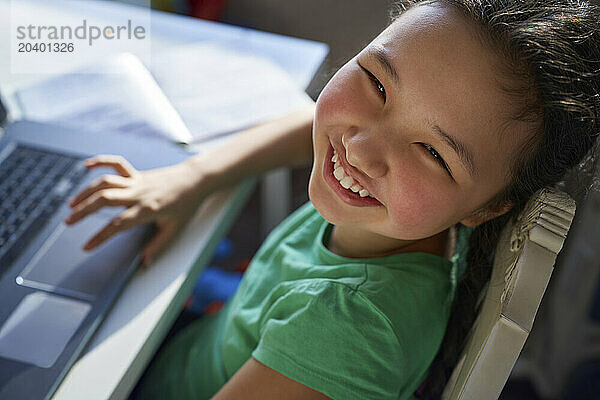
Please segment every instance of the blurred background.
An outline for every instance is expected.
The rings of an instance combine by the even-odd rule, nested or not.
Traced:
[[[589,241],[568,239],[557,260],[556,268],[525,347],[501,396],[502,400],[551,400],[571,400],[600,399],[600,262],[591,249],[599,249],[600,225],[596,223],[600,210],[600,198],[596,183],[597,169],[595,163],[589,162],[568,178],[563,188],[577,200],[578,209],[573,226],[584,226]],[[359,51],[388,25],[390,8],[393,2],[388,0],[314,0],[292,1],[268,0],[151,0],[154,9],[276,33],[324,42],[330,46],[330,52],[324,63],[307,89],[307,93],[315,100],[326,83],[336,70]],[[241,215],[219,248],[211,265],[222,272],[242,273],[268,232],[260,228],[260,198],[261,188],[259,183]],[[300,168],[292,171],[292,211],[308,201],[307,190],[310,168]],[[575,188],[582,185],[592,186],[592,190],[583,192]],[[219,304],[203,304],[204,309],[219,309]],[[143,4],[146,0],[120,0],[128,3]],[[584,202],[587,207],[582,211]]]

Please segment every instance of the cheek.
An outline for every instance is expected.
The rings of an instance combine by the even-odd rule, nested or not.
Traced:
[[[398,236],[408,239],[422,238],[435,234],[448,227],[452,220],[456,206],[456,198],[452,196],[452,189],[449,184],[434,180],[420,173],[406,174],[398,179],[398,184],[394,186],[388,209],[392,229],[396,230]]]
[[[360,82],[355,73],[346,67],[342,67],[330,80],[320,94],[316,102],[315,117],[315,127],[318,129],[330,129],[337,126],[348,126],[353,123],[355,119],[360,117],[368,105],[360,95],[361,91]]]

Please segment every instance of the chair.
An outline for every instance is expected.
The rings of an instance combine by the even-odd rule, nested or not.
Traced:
[[[522,213],[504,229],[497,247],[490,282],[477,318],[471,331],[469,338],[442,396],[442,400],[490,400],[498,398],[531,330],[536,313],[553,270],[555,259],[563,244],[575,213],[575,202],[566,194],[555,189],[544,188],[532,196]]]
[[[529,336],[522,352],[511,374],[511,378],[516,377],[529,380],[540,397],[551,399],[598,399],[600,390],[600,265],[597,261],[600,257],[600,192],[597,186],[582,186],[580,177],[579,187],[588,187],[587,191],[578,194],[576,215],[563,248],[557,259],[555,271],[538,312],[535,328]]]

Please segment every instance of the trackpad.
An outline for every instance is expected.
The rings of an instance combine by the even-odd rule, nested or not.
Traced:
[[[91,251],[82,250],[83,245],[109,222],[105,217],[90,215],[71,227],[61,223],[31,260],[17,279],[17,283],[26,286],[82,298],[88,300],[93,300],[115,277],[120,272],[124,272],[139,251],[144,239],[144,234],[147,228],[142,226],[117,234]]]
[[[0,357],[11,359],[36,365],[43,368],[49,368],[54,364],[92,307],[87,303],[76,300],[64,298],[39,292],[35,292],[26,296],[12,313],[0,330]]]

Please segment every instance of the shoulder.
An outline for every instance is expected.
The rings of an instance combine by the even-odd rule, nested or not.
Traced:
[[[259,362],[297,381],[333,398],[393,398],[402,382],[406,366],[402,347],[387,317],[353,286],[334,281],[318,280],[298,285],[276,301],[263,316],[258,345],[251,355]],[[369,373],[356,368],[367,365]]]
[[[444,335],[451,308],[453,291],[452,278],[453,267],[451,263],[438,257],[431,256],[405,263],[400,267],[386,268],[376,265],[368,265],[367,270],[368,279],[359,288],[360,293],[389,321],[390,326],[404,350],[403,355],[408,362],[407,367],[418,369],[427,364],[437,351]]]
[[[389,325],[389,321],[362,291],[361,287],[366,283],[366,274],[358,274],[358,276],[332,279],[323,277],[302,279],[293,281],[281,282],[273,293],[274,298],[269,307],[265,309],[262,317],[265,323],[270,318],[280,318],[284,315],[288,315],[288,322],[293,323],[294,319],[302,315],[319,320],[323,320],[323,324],[355,323],[359,321],[373,321],[376,317],[383,325]]]

